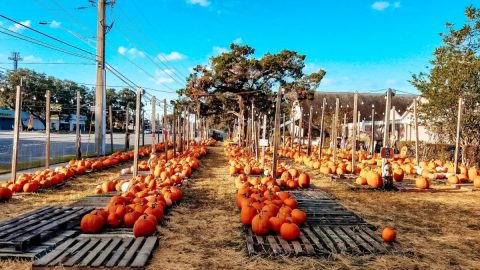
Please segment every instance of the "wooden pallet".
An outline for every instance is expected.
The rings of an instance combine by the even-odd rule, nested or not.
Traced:
[[[314,186],[312,189],[301,189],[290,191],[288,192],[297,200],[314,200],[329,199],[329,200],[334,198],[333,196],[326,192],[315,188]]]
[[[246,229],[245,233],[247,246],[247,251],[250,256],[260,255],[269,257],[284,256],[302,256],[325,257],[331,257],[343,253],[354,255],[377,254],[385,254],[388,250],[388,244],[385,244],[376,232],[365,226],[319,226],[306,224],[301,227],[301,234],[299,240],[293,241],[285,241],[278,235],[256,236],[250,229]]]
[[[75,238],[69,239],[45,256],[33,262],[32,269],[51,269],[51,267],[60,266],[67,269],[105,268],[118,269],[143,269],[152,253],[158,243],[158,237],[141,237],[137,238],[131,237],[119,237],[112,235],[89,235],[81,234]]]
[[[30,245],[42,242],[48,238],[51,232],[70,229],[75,226],[77,226],[81,217],[94,209],[90,207],[44,207],[34,211],[0,223],[0,247],[15,247],[15,250],[20,251],[25,251]]]
[[[69,205],[71,206],[90,207],[98,209],[101,208],[103,209],[114,195],[118,193],[115,192],[111,192],[107,193],[103,193],[101,194],[88,196],[84,197],[77,201]]]

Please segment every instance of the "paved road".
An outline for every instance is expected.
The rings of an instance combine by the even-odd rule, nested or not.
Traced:
[[[37,160],[44,160],[45,154],[45,134],[37,132],[22,132],[20,135],[18,162],[25,162]],[[75,155],[76,151],[75,134],[61,134],[51,133],[51,150],[50,154],[51,158],[67,155]],[[13,144],[13,132],[9,131],[0,131],[0,166],[10,165],[11,163]],[[81,139],[82,143],[81,149],[83,153],[90,152],[94,152],[95,148],[94,139],[94,135],[83,134]],[[119,134],[114,134],[114,150],[123,150],[125,142],[125,134]],[[145,134],[145,144],[150,144],[152,140],[152,134]],[[110,152],[110,134],[107,134],[106,152]],[[130,146],[133,146],[133,133],[130,136]],[[140,137],[140,146],[142,143],[142,137]]]

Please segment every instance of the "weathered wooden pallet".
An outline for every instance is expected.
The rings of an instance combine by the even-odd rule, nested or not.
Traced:
[[[359,175],[351,174],[346,174],[340,175],[334,174],[330,174],[331,179],[333,180],[337,180],[337,181],[341,180],[346,181],[350,181],[355,180],[358,176]]]
[[[271,257],[282,256],[301,256],[324,257],[331,257],[341,253],[353,255],[378,254],[383,254],[387,252],[389,245],[384,243],[376,232],[366,226],[321,226],[306,224],[301,227],[301,234],[299,239],[295,241],[286,241],[277,235],[257,236],[250,229],[246,229],[245,236],[246,237],[247,251],[250,256],[258,255]]]
[[[31,245],[38,244],[53,237],[51,232],[57,232],[61,230],[68,230],[78,225],[80,218],[85,214],[91,211],[94,208],[88,207],[67,207],[61,206],[50,207],[44,207],[9,220],[0,223],[0,247],[13,247],[18,251],[26,251]]]
[[[402,192],[424,192],[428,193],[445,192],[462,192],[458,186],[444,187],[437,187],[433,188],[421,189],[417,188],[415,184],[414,183],[404,182],[394,182],[394,186],[397,191]]]
[[[92,195],[84,197],[75,202],[69,205],[73,206],[88,207],[97,208],[102,208],[102,209],[107,205],[110,200],[116,193],[117,192],[108,192],[110,193],[105,193],[96,195]]]
[[[296,200],[317,200],[326,199],[330,200],[334,198],[333,196],[326,192],[318,189],[299,189],[297,190],[289,191]]]
[[[33,262],[32,269],[51,269],[51,267],[59,266],[66,269],[106,268],[117,269],[143,269],[158,243],[158,237],[145,237],[134,238],[133,236],[127,237],[119,237],[112,235],[88,235],[82,234],[74,238],[69,239],[49,253],[41,258]]]

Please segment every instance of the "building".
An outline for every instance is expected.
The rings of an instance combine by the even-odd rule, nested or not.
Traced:
[[[12,110],[2,109],[0,111],[0,130],[13,130],[15,115],[15,111]],[[37,118],[29,114],[31,113],[25,112],[21,112],[21,121],[24,129],[27,129],[29,125],[30,117],[31,119],[31,123],[34,130],[44,130],[45,128],[44,124]]]
[[[51,130],[59,131],[60,130],[73,132],[76,128],[76,114],[64,115],[60,115],[60,117],[57,113],[56,115],[52,115],[50,118]],[[86,125],[87,117],[83,115],[80,115],[79,123],[81,132],[85,132],[86,128]]]

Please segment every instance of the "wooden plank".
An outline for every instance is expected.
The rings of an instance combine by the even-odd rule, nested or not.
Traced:
[[[306,252],[309,255],[311,255],[315,253],[315,250],[308,239],[307,239],[303,233],[302,234],[301,232],[300,237],[301,242],[303,242]]]
[[[253,255],[256,254],[254,247],[254,243],[253,238],[251,235],[247,234],[246,233],[246,238],[247,250],[249,254],[249,255]]]
[[[95,246],[100,240],[95,238],[93,238],[88,242],[89,243],[82,248],[82,249],[69,259],[62,265],[67,266],[72,266],[78,261]]]
[[[4,228],[5,230],[4,226],[15,222],[26,218],[31,219],[37,216],[41,215],[46,212],[51,210],[54,207],[52,206],[45,206],[33,211],[28,212],[10,219],[5,220],[1,222],[0,223],[0,229],[3,233]]]
[[[314,243],[316,247],[320,250],[324,250],[324,248],[317,236],[309,229],[311,228],[305,227],[307,228],[303,228],[303,232],[305,232],[313,243]]]
[[[291,243],[293,247],[296,254],[296,255],[300,255],[301,254],[303,250],[300,243],[297,241],[291,241]]]
[[[369,244],[365,241],[355,232],[349,227],[343,227],[342,229],[357,243],[366,250],[371,253],[374,253],[375,249]]]
[[[340,228],[342,227],[332,227],[332,230],[347,244],[354,253],[359,254],[361,253],[361,251],[358,247],[356,243]]]
[[[281,248],[277,243],[275,239],[272,235],[269,235],[265,237],[270,245],[271,249],[272,249],[274,254],[277,255],[283,252]]]
[[[119,248],[118,248],[110,259],[106,264],[105,266],[108,267],[112,267],[116,265],[118,261],[125,251],[130,245],[133,242],[134,238],[125,238],[124,237],[123,242]]]
[[[145,238],[143,237],[138,237],[140,238],[136,238],[134,242],[130,247],[121,260],[118,264],[117,266],[122,267],[124,267],[128,265],[132,258],[135,254],[138,249],[139,249],[140,245],[144,242]]]
[[[386,247],[384,245],[386,244],[380,238],[380,237],[373,232],[373,231],[366,227],[359,227],[358,232],[361,237],[374,247],[379,251],[383,253],[387,251]]]
[[[315,232],[325,244],[330,250],[331,252],[336,253],[338,252],[337,248],[335,246],[328,236],[319,228],[321,227],[316,226],[314,227],[312,227]]]
[[[322,227],[322,228],[325,232],[333,241],[340,250],[341,252],[345,252],[347,249],[345,244],[339,236],[337,236],[335,232],[329,227]]]
[[[157,243],[158,239],[157,237],[148,237],[145,242],[144,244],[138,252],[134,260],[131,264],[130,266],[133,267],[144,267],[146,264],[148,259],[152,253]]]
[[[94,248],[96,249],[91,250],[87,256],[77,265],[81,266],[88,266],[92,260],[94,260],[99,254],[108,244],[113,239],[109,238],[103,238],[100,243]]]
[[[104,249],[94,262],[89,266],[93,267],[97,267],[101,266],[104,261],[117,246],[122,240],[122,238],[113,238],[113,239],[110,243],[106,249]]]
[[[41,218],[39,221],[36,216],[29,218],[25,218],[9,224],[3,227],[3,229],[1,233],[0,234],[0,238],[2,238],[2,241],[7,241],[12,238],[11,237],[12,233],[16,232],[17,231],[24,232],[23,228],[27,227],[31,227],[32,225],[37,224],[37,225],[43,220],[47,220],[52,217],[53,217],[57,214],[63,212],[63,210],[59,208],[55,208],[52,212],[46,213],[42,213],[40,214]]]
[[[40,259],[33,262],[33,265],[36,266],[44,266],[61,254],[71,245],[75,242],[75,239],[72,238],[67,240],[66,241],[51,252],[49,253],[45,256]]]
[[[64,259],[65,258],[71,254],[82,248],[87,242],[86,240],[80,239],[82,240],[77,240],[76,243],[65,251],[63,252],[57,257],[53,260],[51,260],[48,264],[48,266],[55,266],[61,264]]]
[[[287,255],[293,253],[293,251],[288,242],[280,237],[277,237],[278,241],[283,249]]]

